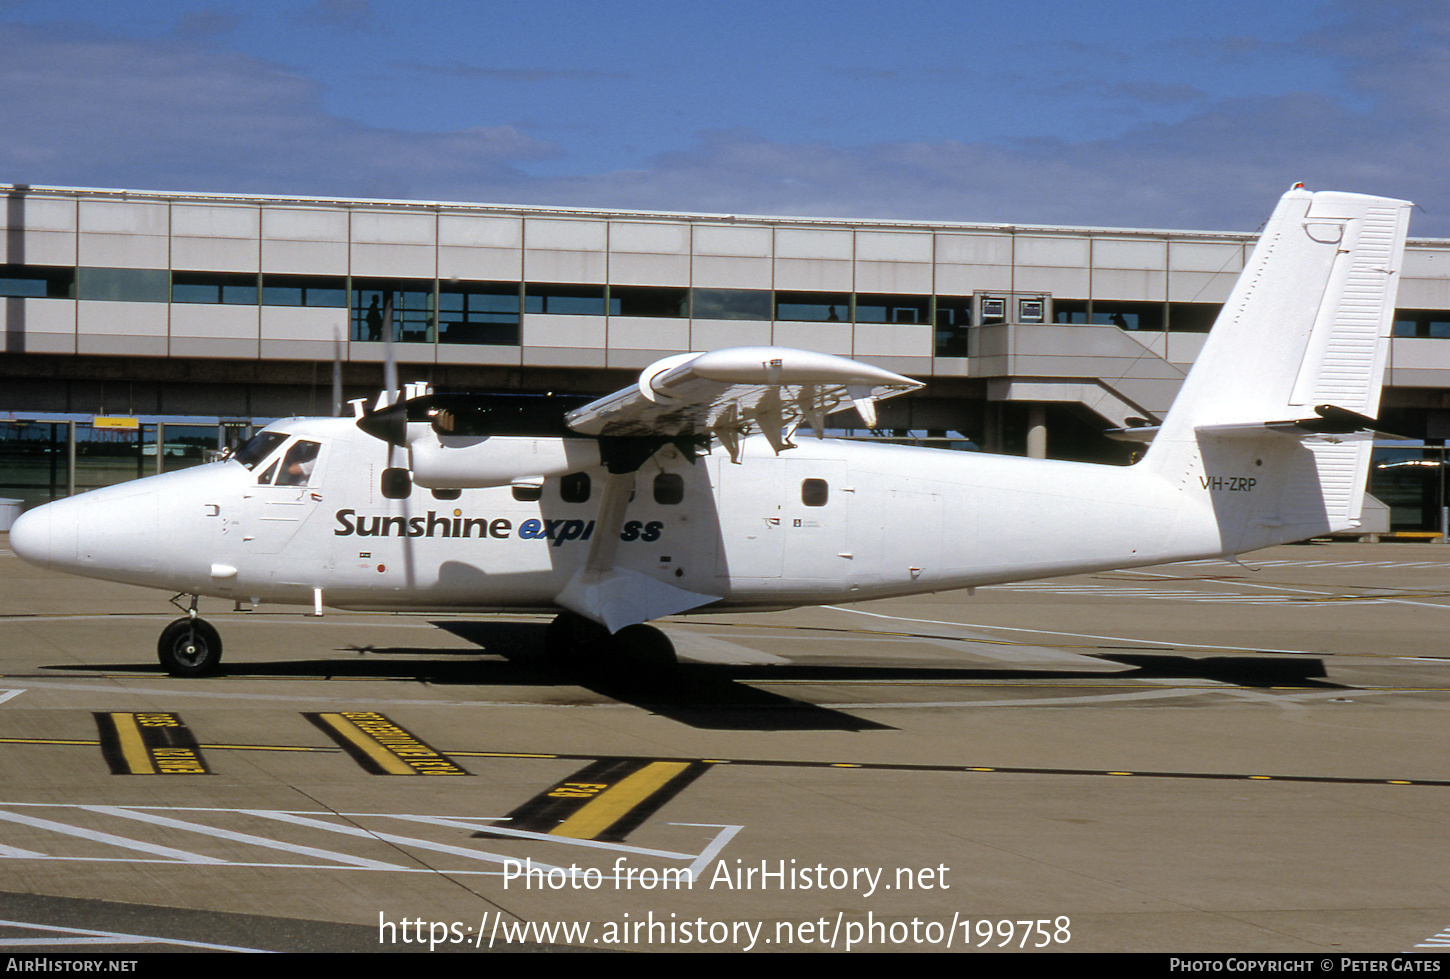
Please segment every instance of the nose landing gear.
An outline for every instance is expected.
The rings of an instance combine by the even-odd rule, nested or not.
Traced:
[[[187,615],[172,622],[163,630],[158,641],[158,660],[170,675],[180,677],[199,677],[212,674],[216,670],[222,655],[222,645],[218,632],[211,624],[197,616],[196,609],[198,597],[192,595]],[[173,604],[181,605],[173,598]]]

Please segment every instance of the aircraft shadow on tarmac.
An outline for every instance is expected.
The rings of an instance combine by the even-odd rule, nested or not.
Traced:
[[[537,686],[579,687],[704,730],[894,730],[891,726],[858,718],[848,713],[757,688],[751,684],[784,681],[809,683],[939,681],[945,684],[997,680],[1121,679],[1126,680],[1199,679],[1246,687],[1341,687],[1328,680],[1322,659],[1269,654],[1199,657],[1140,651],[1098,651],[1095,657],[1132,668],[1117,673],[1057,668],[1019,669],[969,666],[949,667],[918,665],[779,665],[682,663],[672,672],[619,660],[600,666],[553,663],[542,655],[544,623],[437,621],[433,625],[478,647],[466,649],[415,646],[346,648],[335,658],[254,662],[223,661],[217,675],[232,678],[397,679],[438,685]],[[161,668],[157,664],[106,665],[107,673],[155,674]],[[59,663],[44,669],[93,672],[98,667]],[[499,658],[480,661],[480,653]]]

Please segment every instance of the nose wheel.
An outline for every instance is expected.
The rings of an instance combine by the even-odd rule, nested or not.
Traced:
[[[217,630],[208,622],[198,617],[188,616],[173,621],[162,632],[158,642],[158,659],[170,675],[181,677],[199,677],[209,675],[217,669],[222,653],[222,644]]]

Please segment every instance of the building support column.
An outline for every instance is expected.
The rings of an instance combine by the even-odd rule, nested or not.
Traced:
[[[1047,435],[1046,406],[1041,404],[1031,404],[1028,409],[1028,427],[1026,441],[1026,453],[1029,458],[1047,459]]]

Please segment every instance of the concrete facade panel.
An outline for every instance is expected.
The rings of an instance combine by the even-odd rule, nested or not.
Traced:
[[[436,248],[431,244],[380,244],[354,241],[350,250],[350,270],[354,276],[397,278],[433,278],[437,272]]]
[[[864,261],[857,260],[855,275],[855,288],[857,292],[916,294],[928,294],[932,291],[933,269],[929,263],[886,262]]]
[[[349,247],[346,241],[304,241],[280,239],[264,239],[262,243],[261,270],[265,273],[330,275],[338,276],[347,274],[349,266]]]
[[[253,343],[251,356],[255,356],[256,344],[260,331],[258,306],[175,303],[171,305],[170,332],[172,339],[193,338],[246,339]]]
[[[1402,279],[1399,286],[1397,301],[1397,307],[1407,309],[1450,309],[1450,279]]]
[[[456,278],[462,280],[485,281],[519,281],[522,277],[522,253],[517,250],[487,247],[440,246],[438,250],[438,276],[445,280]]]
[[[1091,244],[1089,238],[1064,236],[1056,237],[1025,235],[1019,235],[1014,238],[1013,253],[1017,265],[1085,269],[1090,263]]]
[[[541,282],[604,284],[607,279],[607,255],[602,251],[563,251],[530,248],[525,251],[523,258],[523,276],[527,281]]]
[[[0,238],[0,262],[16,264],[68,266],[77,264],[77,239],[74,232],[63,232],[28,230],[24,231],[12,231]]]
[[[608,354],[606,367],[618,369],[642,370],[661,358],[660,352],[645,349],[641,350],[611,347]]]
[[[1409,277],[1440,278],[1450,278],[1450,250],[1443,248],[1432,249],[1423,247],[1406,247],[1402,276]]]
[[[49,299],[28,299],[12,297],[0,300],[0,311],[4,311],[6,322],[3,350],[10,353],[74,353],[77,333],[77,303],[69,300]]]
[[[692,320],[690,330],[690,349],[694,351],[706,351],[734,346],[770,345],[772,341],[772,324],[767,321],[736,321]]]
[[[1162,270],[1167,266],[1167,242],[1159,240],[1119,239],[1102,237],[1092,241],[1092,265],[1094,269]]]
[[[331,363],[334,357],[333,346],[330,340],[326,341],[282,338],[264,338],[260,341],[259,356],[265,360],[307,360]],[[327,377],[327,383],[330,384],[330,372]]]
[[[1231,273],[1236,275],[1242,269],[1246,251],[1241,243],[1178,241],[1173,240],[1168,242],[1169,268],[1175,271],[1181,270],[1214,273]]]
[[[770,259],[705,255],[697,255],[693,258],[691,272],[692,285],[702,288],[770,289],[773,283],[772,264]]]
[[[335,337],[346,340],[348,333],[348,310],[339,308],[320,308],[265,306],[261,308],[260,333],[262,340],[320,341],[330,345]],[[330,349],[327,355],[330,360],[332,355]]]
[[[524,246],[531,252],[536,249],[555,250],[574,250],[596,252],[603,252],[607,246],[607,223],[602,221],[543,218],[526,218],[524,224]]]
[[[603,347],[591,348],[584,348],[561,346],[529,346],[522,348],[522,365],[527,366],[554,367],[605,367],[606,352]]]
[[[171,234],[175,236],[232,238],[255,241],[259,235],[260,216],[257,208],[245,206],[212,206],[173,204],[171,210]]]
[[[1174,302],[1191,302],[1222,303],[1227,300],[1237,279],[1237,274],[1217,274],[1205,272],[1174,270],[1169,273],[1168,282],[1168,300]]]
[[[693,252],[697,255],[728,256],[748,258],[770,258],[773,253],[773,234],[769,227],[744,227],[703,224],[693,228]]]
[[[77,354],[86,355],[165,357],[169,352],[167,338],[163,335],[130,335],[87,333],[78,333],[76,348]]]
[[[1087,299],[1090,277],[1087,268],[1017,266],[1012,289],[1019,293],[1047,293],[1060,298]]]
[[[297,241],[336,242],[346,242],[349,237],[350,212],[346,210],[315,208],[264,207],[261,213],[262,234],[265,239],[280,239]]]
[[[609,256],[609,282],[630,285],[688,286],[690,282],[690,257],[686,254],[663,254],[624,252],[614,251]]]
[[[857,324],[854,333],[853,351],[855,356],[872,360],[878,357],[908,357],[922,360],[918,370],[928,368],[933,349],[934,331],[930,326],[920,325],[874,324]]]
[[[853,268],[850,262],[825,259],[798,259],[778,257],[775,261],[774,276],[774,288],[781,290],[824,291],[850,292],[853,287]]]
[[[255,338],[251,339],[186,336],[174,336],[169,343],[169,355],[173,357],[195,357],[241,359],[254,359],[258,356],[259,346]]]
[[[0,238],[0,263],[51,265],[76,265],[77,203],[73,201],[11,197],[6,200],[3,211],[6,221],[6,234]]]
[[[238,272],[258,272],[260,259],[258,240],[177,236],[171,239],[171,267],[177,269]]]
[[[427,213],[382,212],[358,209],[351,213],[350,238],[355,243],[433,245],[437,239],[437,220],[435,215]]]
[[[78,202],[78,230],[83,233],[154,236],[169,236],[169,208],[167,204],[155,203],[83,200]]]
[[[690,228],[688,224],[671,222],[617,222],[611,222],[609,229],[609,243],[611,252],[633,252],[672,255],[687,255],[690,250]]]
[[[850,261],[854,256],[854,236],[850,230],[830,230],[778,228],[775,233],[775,255],[777,259],[784,258],[808,259],[812,260],[833,259]]]
[[[169,305],[161,303],[141,303],[93,300],[77,303],[77,333],[83,337],[114,337],[123,339],[133,336],[139,338],[164,338],[168,335]]]
[[[853,329],[850,323],[807,323],[775,322],[772,343],[780,346],[831,353],[850,357],[853,350]]]
[[[16,354],[47,354],[72,355],[77,353],[77,337],[73,328],[69,333],[53,333],[41,331],[27,331],[17,346],[9,347],[6,352]]]
[[[522,365],[522,349],[517,346],[441,344],[437,348],[437,363],[442,364],[467,364]]]
[[[938,264],[996,267],[1010,267],[1013,261],[1013,238],[1006,235],[938,233],[936,237],[936,260]]]
[[[933,237],[927,233],[914,233],[858,231],[856,235],[855,257],[858,262],[875,262],[930,263],[933,259]]]
[[[602,365],[607,333],[607,318],[602,316],[525,314],[522,325],[523,345],[527,347],[557,347],[592,348],[597,349]]]
[[[407,378],[407,365],[426,365],[436,361],[436,347],[433,343],[413,342],[399,342],[393,345],[394,355],[398,363],[400,383]],[[348,360],[384,364],[388,351],[382,342],[362,341],[354,340],[345,344],[345,354]]]
[[[931,366],[931,375],[945,377],[965,377],[972,373],[970,359],[963,357],[934,357]]]
[[[1421,336],[1396,336],[1389,343],[1389,376],[1392,384],[1403,384],[1407,387],[1444,387],[1443,381],[1424,383],[1424,371],[1436,374],[1450,369],[1450,345],[1442,339],[1421,338]],[[1422,379],[1417,381],[1400,379]]]
[[[608,317],[607,334],[610,351],[609,364],[615,366],[613,354],[620,349],[656,351],[655,359],[674,353],[689,351],[690,347],[690,320],[671,318]]]
[[[518,249],[522,247],[523,237],[523,220],[519,218],[500,218],[472,215],[441,214],[438,218],[438,242],[444,246],[471,246],[501,249]]]
[[[72,200],[11,196],[5,201],[4,210],[8,229],[15,230],[61,232],[75,233],[78,229],[77,202]]]
[[[968,296],[977,291],[1010,291],[1013,283],[1013,268],[1009,265],[987,265],[983,266],[939,264],[935,268],[935,291],[937,295]]]
[[[1095,300],[1108,299],[1131,301],[1166,301],[1167,273],[1163,271],[1093,268],[1090,297]]]
[[[1186,366],[1191,364],[1196,359],[1208,337],[1207,333],[1169,333],[1166,339],[1165,357],[1169,362]]]
[[[149,268],[166,269],[169,264],[169,239],[163,235],[92,233],[82,232],[78,238],[77,265],[104,268]]]

